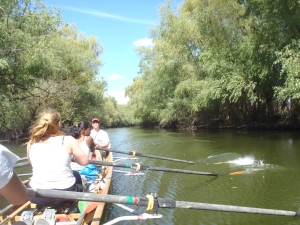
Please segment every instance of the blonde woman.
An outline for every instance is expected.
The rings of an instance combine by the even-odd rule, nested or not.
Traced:
[[[56,110],[48,109],[39,115],[32,129],[30,139],[27,143],[27,157],[32,166],[33,174],[29,186],[33,188],[44,189],[53,189],[65,191],[82,191],[82,184],[77,183],[70,165],[71,163],[71,156],[75,157],[78,164],[84,166],[88,164],[88,158],[84,151],[83,151],[74,137],[64,135],[66,134],[60,130],[61,126],[61,119],[60,115]],[[60,200],[33,198],[29,198],[30,201],[37,204],[42,207],[45,206],[57,206],[64,202],[64,200]]]

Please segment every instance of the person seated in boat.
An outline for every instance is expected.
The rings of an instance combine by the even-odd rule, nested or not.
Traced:
[[[63,130],[67,136],[71,136],[75,138],[77,141],[80,137],[80,133],[79,130],[77,126],[71,126]],[[73,171],[73,175],[74,175],[76,179],[76,183],[78,184],[82,184],[81,174],[80,176],[79,172],[73,168],[77,166],[80,167],[84,167],[75,162],[71,162],[71,167]],[[74,160],[74,158],[75,157],[71,156],[71,160]],[[76,166],[73,165],[75,164]]]
[[[4,146],[0,144],[0,196],[4,197],[7,201],[14,205],[20,205],[26,202],[27,200],[27,189],[26,187],[21,181],[17,175],[13,168],[15,163],[19,160],[19,157],[10,151]]]
[[[89,158],[90,159],[92,159],[93,154],[98,154],[100,157],[100,152],[98,151],[95,152],[95,146],[93,140],[94,139],[90,136],[91,128],[91,124],[87,121],[80,121],[76,126],[72,126],[70,127],[65,131],[67,135],[73,136],[77,141],[82,149]],[[79,171],[84,167],[78,164],[75,158],[75,162],[71,162],[71,166],[72,170]]]
[[[93,128],[90,135],[91,135],[94,141],[97,150],[97,147],[102,148],[108,148],[108,150],[111,146],[110,140],[108,135],[107,132],[101,129],[100,128],[100,123],[101,125],[100,119],[96,118],[93,118],[92,120],[92,124]],[[106,156],[108,153],[109,152],[100,150],[102,156]]]
[[[75,138],[71,136],[65,136],[65,133],[60,130],[61,126],[61,119],[60,115],[56,110],[48,109],[41,113],[32,128],[30,140],[27,143],[27,155],[29,163],[32,165],[32,170],[33,174],[29,183],[29,187],[40,189],[46,189],[66,191],[75,191],[79,192],[83,191],[82,184],[77,182],[76,177],[75,177],[71,168],[71,155],[76,159],[77,163],[83,166],[88,165],[88,157],[79,145]],[[56,207],[67,201],[63,200],[45,199],[36,197],[32,198],[30,196],[29,200],[39,206],[37,207],[51,206]]]

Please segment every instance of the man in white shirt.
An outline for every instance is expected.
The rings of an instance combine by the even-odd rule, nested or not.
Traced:
[[[100,129],[100,120],[97,118],[93,118],[92,122],[92,126],[93,128],[91,131],[90,135],[93,139],[96,147],[105,148],[110,148],[111,144],[110,143],[109,137],[106,131]],[[105,154],[105,151],[103,151],[102,154],[102,156],[104,152]]]

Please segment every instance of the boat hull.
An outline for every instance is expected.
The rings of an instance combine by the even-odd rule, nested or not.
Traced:
[[[22,212],[26,211],[28,212],[34,210],[37,206],[29,201],[21,206],[15,207],[10,208],[7,212],[3,212],[4,215],[0,215],[0,224],[9,224],[9,225],[22,220],[21,216]],[[80,225],[85,225],[89,224],[94,225],[99,225],[104,211],[105,203],[100,203],[89,203],[91,207],[89,207],[89,212],[85,214],[85,215]],[[93,188],[92,193],[103,194],[108,194],[112,176],[113,167],[104,167],[101,172],[101,176],[103,176],[104,183],[104,187],[99,183]],[[53,216],[55,216],[55,223],[53,224],[60,225],[67,225],[76,224],[78,219],[83,214],[79,213],[57,213]],[[45,216],[43,214],[42,212],[35,215],[33,219],[34,221],[33,225],[38,225],[37,221]],[[104,161],[113,161],[113,155],[111,151]],[[29,181],[29,180],[23,181],[26,185]]]

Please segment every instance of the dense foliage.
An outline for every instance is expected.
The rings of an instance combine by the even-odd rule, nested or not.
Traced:
[[[35,116],[47,107],[57,109],[62,115],[63,125],[70,125],[84,119],[89,120],[94,117],[100,117],[103,125],[113,127],[138,125],[167,127],[172,126],[194,128],[204,125],[230,126],[241,125],[272,124],[299,125],[300,97],[300,4],[298,0],[285,1],[281,0],[185,0],[179,9],[174,9],[170,0],[160,6],[160,22],[149,32],[153,42],[153,46],[137,48],[137,53],[140,57],[140,74],[126,90],[126,94],[130,99],[128,105],[118,105],[113,97],[105,97],[107,83],[99,74],[99,70],[103,63],[99,58],[103,50],[95,37],[87,37],[80,32],[75,25],[63,23],[58,9],[45,7],[39,0],[1,0],[0,10],[0,136],[16,138],[26,134]]]
[[[300,61],[299,53],[300,47],[300,4],[298,0],[285,1],[281,0],[185,0],[178,11],[173,9],[171,0],[160,7],[160,14],[161,18],[158,25],[150,32],[154,43],[152,47],[136,49],[141,59],[141,74],[126,91],[130,99],[129,104],[130,109],[134,116],[146,125],[159,125],[163,127],[175,125],[193,128],[202,124],[214,124],[225,126],[234,125],[271,123],[299,125]]]
[[[0,99],[0,124],[1,136],[12,138],[17,138],[28,133],[29,128],[36,115],[46,108],[54,108],[62,114],[62,122],[65,126],[76,123],[83,119],[90,120],[94,117],[102,117],[107,101],[104,96],[107,84],[98,74],[102,62],[98,59],[102,51],[102,47],[97,41],[95,37],[85,37],[73,24],[66,24],[61,21],[59,11],[53,8],[48,8],[39,1],[23,0],[2,0],[0,7]],[[102,118],[103,123],[109,122],[109,118]],[[116,105],[112,106],[111,111],[116,110]]]

